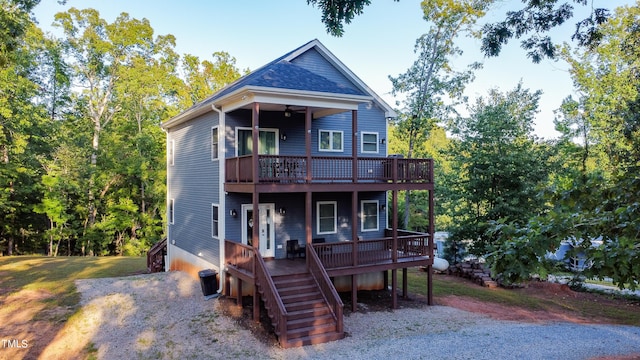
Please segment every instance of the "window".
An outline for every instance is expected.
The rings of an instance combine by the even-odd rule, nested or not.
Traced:
[[[361,135],[361,148],[363,153],[378,153],[378,133],[372,133],[362,132]]]
[[[378,200],[362,200],[361,203],[361,231],[376,231],[379,229],[378,222],[378,214],[379,216],[378,207]]]
[[[211,130],[211,160],[215,160],[218,159],[218,151],[219,151],[218,147],[219,143],[218,134],[218,127],[212,127]]]
[[[171,139],[168,144],[167,154],[167,158],[169,165],[173,166],[174,165],[175,151],[175,140]]]
[[[259,146],[259,155],[278,155],[278,142],[277,130],[273,129],[260,129],[258,142]],[[252,149],[253,145],[252,138],[252,130],[249,128],[236,128],[236,144],[237,156],[251,155],[253,153]]]
[[[343,132],[341,131],[323,130],[319,130],[319,151],[328,151],[339,152],[343,151]]]
[[[211,210],[212,218],[212,237],[214,238],[218,238],[219,234],[219,209],[218,205],[212,204],[212,212]]]
[[[337,232],[337,202],[333,201],[325,201],[321,202],[317,202],[317,222],[317,234],[331,234]]]
[[[174,224],[174,199],[169,199],[168,210],[168,221],[170,224]]]

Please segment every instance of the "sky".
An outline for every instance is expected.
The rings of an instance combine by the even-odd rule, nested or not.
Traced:
[[[389,104],[395,108],[397,99],[391,95],[392,85],[388,78],[404,73],[416,58],[414,47],[417,38],[428,31],[429,24],[423,20],[419,0],[376,0],[349,24],[345,26],[345,34],[341,37],[334,37],[327,34],[318,8],[308,5],[306,0],[211,0],[207,1],[189,0],[68,0],[63,6],[55,0],[42,0],[33,12],[42,30],[61,36],[61,31],[51,26],[55,14],[73,7],[80,9],[91,8],[98,10],[102,18],[111,23],[123,11],[133,18],[148,19],[156,35],[173,34],[176,38],[176,52],[197,55],[201,60],[210,59],[213,52],[224,51],[236,58],[238,68],[254,70],[282,55],[314,39],[318,39],[354,73]],[[459,45],[465,54],[453,61],[458,71],[475,61],[482,61],[485,67],[477,72],[475,81],[467,86],[465,94],[471,99],[486,95],[491,88],[505,92],[514,89],[521,80],[524,88],[543,91],[535,123],[535,134],[548,140],[557,136],[553,122],[553,111],[561,105],[562,100],[573,93],[572,82],[565,62],[545,60],[534,65],[519,46],[519,41],[511,41],[503,50],[499,57],[484,58],[480,51],[480,40],[463,39]],[[585,17],[578,15],[560,29],[550,33],[555,42],[570,41],[576,20]],[[505,0],[495,6],[488,15],[489,20],[501,20],[511,6],[521,6],[520,0]],[[634,4],[633,0],[592,0],[593,6],[611,8]],[[580,8],[582,15],[589,8]]]

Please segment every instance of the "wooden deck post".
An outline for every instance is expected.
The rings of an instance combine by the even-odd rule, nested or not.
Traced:
[[[357,311],[357,274],[355,274],[351,276],[352,284],[352,311],[355,312]]]
[[[242,308],[243,303],[242,302],[242,280],[238,277],[237,276],[236,287],[237,302],[237,306],[238,306]]]
[[[252,116],[252,169],[253,175],[252,177],[254,185],[259,183],[259,141],[259,103],[253,103]],[[259,249],[259,229],[260,225],[259,202],[259,191],[255,187],[252,196],[252,204],[253,210],[252,217],[253,221],[252,236],[252,245],[255,250],[253,255],[257,257],[261,255]],[[253,320],[259,323],[260,317],[260,302],[259,285],[254,279],[253,296]],[[257,260],[254,259],[253,266],[253,274],[256,274]]]
[[[306,247],[312,246],[312,192],[308,191],[305,194],[305,237]],[[309,263],[309,257],[307,256],[305,257],[307,266],[308,269]]]
[[[402,270],[403,282],[403,286],[402,284],[403,290],[403,298],[406,299],[408,298],[408,283],[407,268],[403,268]]]
[[[311,110],[307,106],[305,109],[305,137],[306,159],[306,183],[312,183],[312,166],[311,143],[311,125],[312,118]]]
[[[433,305],[433,274],[434,252],[434,234],[435,230],[434,201],[434,190],[429,190],[429,230],[428,247],[429,257],[430,261],[427,267],[427,279],[428,283],[427,294],[427,299],[428,305]],[[433,162],[430,165],[430,174],[433,174]]]
[[[392,272],[392,309],[397,309],[397,269],[393,268],[391,272]]]
[[[357,141],[357,133],[358,129],[357,124],[357,110],[352,110],[352,171],[353,183],[358,183],[358,165],[357,146],[358,142]]]
[[[358,266],[359,262],[358,257],[359,249],[358,228],[357,224],[358,214],[358,192],[353,190],[352,195],[351,203],[352,201],[351,218],[353,219],[352,224],[352,237],[353,245],[352,250],[353,266]]]

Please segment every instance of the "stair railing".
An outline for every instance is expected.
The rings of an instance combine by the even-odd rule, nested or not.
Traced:
[[[165,238],[155,244],[148,250],[147,255],[147,267],[148,271],[152,273],[157,272],[164,271],[164,257],[166,254],[167,238]]]
[[[336,328],[338,333],[343,333],[343,303],[331,281],[318,256],[315,250],[312,246],[306,246],[307,251],[306,255],[308,260],[308,267],[309,271],[315,280],[322,294],[330,308],[333,316],[336,322]]]
[[[281,345],[285,347],[287,340],[287,312],[273,281],[259,252],[255,251],[255,278],[256,284],[262,291],[262,298],[266,308],[273,320],[276,320],[279,339]],[[254,296],[258,296],[256,293]]]

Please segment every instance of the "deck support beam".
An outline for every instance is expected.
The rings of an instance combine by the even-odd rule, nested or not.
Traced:
[[[397,269],[392,269],[392,305],[392,309],[396,309],[398,308],[397,299]]]
[[[352,311],[355,312],[357,311],[357,278],[358,274],[355,274],[351,276],[352,288]]]
[[[236,294],[237,300],[236,298],[237,304],[237,306],[242,307],[242,278],[241,280],[238,276],[236,283]]]
[[[408,283],[407,268],[403,268],[402,271],[403,280],[402,278],[403,283],[402,288],[403,286],[403,295],[402,295],[404,299],[408,299]]]
[[[429,190],[429,225],[428,252],[430,260],[429,264],[427,267],[427,279],[428,283],[427,288],[427,301],[428,305],[433,305],[433,274],[434,252],[434,242],[435,224],[434,205],[435,207],[434,198],[434,190]],[[433,164],[430,164],[430,173],[433,174]]]

